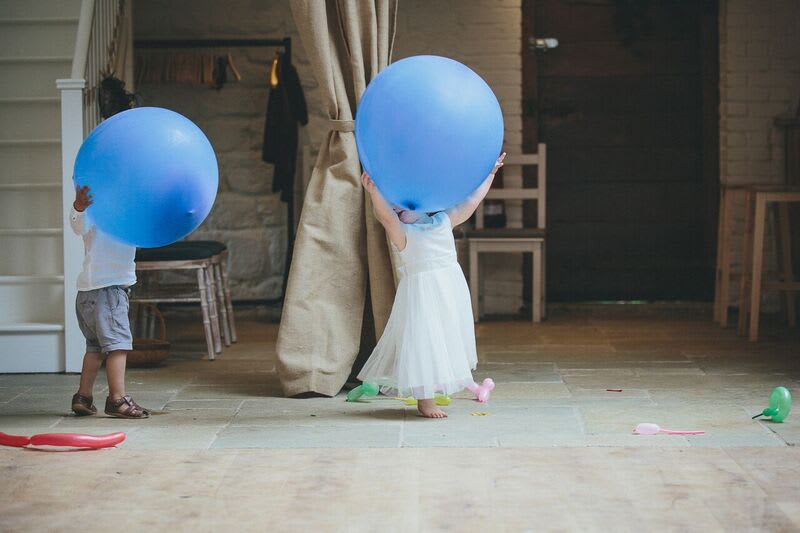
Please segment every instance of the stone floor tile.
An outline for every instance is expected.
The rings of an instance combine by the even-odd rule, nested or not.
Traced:
[[[364,425],[357,427],[349,426],[297,425],[271,425],[267,427],[233,426],[222,429],[213,443],[211,448],[353,448],[398,447],[400,440],[401,424],[378,424]]]
[[[125,449],[140,450],[179,450],[184,449],[189,450],[208,449],[215,440],[218,434],[226,426],[209,426],[205,427],[140,427],[127,431],[127,437],[120,447]]]
[[[240,408],[245,400],[239,399],[216,399],[212,400],[170,400],[164,407],[165,411],[189,410],[206,409],[217,409],[229,411],[233,414]]]
[[[574,436],[583,434],[580,423],[573,409],[569,407],[529,408],[520,408],[493,404],[484,406],[479,405],[453,406],[447,410],[449,417],[445,420],[431,420],[419,418],[412,414],[403,426],[403,446],[412,447],[425,447],[450,446],[451,440],[457,447],[487,447],[498,446],[500,437],[519,437],[535,433],[542,434]],[[486,413],[486,416],[474,416],[474,413]]]

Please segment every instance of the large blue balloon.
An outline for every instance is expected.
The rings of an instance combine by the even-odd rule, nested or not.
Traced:
[[[437,56],[415,56],[398,61],[384,69],[367,87],[357,108],[355,134],[361,162],[388,201],[406,209],[430,212],[446,209],[464,200],[489,174],[502,148],[504,130],[502,110],[492,90],[474,71],[454,60]]]
[[[218,187],[218,167],[214,150],[203,132],[185,116],[162,108],[144,107],[122,112],[109,118],[96,127],[83,143],[76,158],[73,176],[76,184],[89,186],[95,202],[87,210],[87,214],[101,230],[124,242],[141,247],[159,247],[180,240],[199,226],[211,210]]]

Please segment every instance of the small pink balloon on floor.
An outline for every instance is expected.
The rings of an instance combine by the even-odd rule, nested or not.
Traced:
[[[639,423],[634,430],[634,434],[645,435],[655,435],[661,433],[673,435],[696,435],[705,434],[705,432],[701,430],[693,431],[662,429],[658,424],[652,423]]]

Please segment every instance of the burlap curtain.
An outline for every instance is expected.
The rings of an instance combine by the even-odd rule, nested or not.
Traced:
[[[291,0],[292,12],[304,47],[319,83],[330,130],[320,147],[319,154],[304,201],[288,283],[278,341],[279,374],[286,396],[309,392],[334,396],[344,384],[359,350],[368,282],[375,332],[379,336],[384,329],[394,296],[394,284],[385,233],[373,216],[359,181],[361,169],[355,143],[353,119],[358,102],[369,81],[390,62],[398,0]]]

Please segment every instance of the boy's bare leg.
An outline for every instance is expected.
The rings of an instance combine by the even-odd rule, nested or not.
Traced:
[[[127,352],[123,350],[109,352],[106,364],[106,370],[109,389],[109,398],[113,400],[118,400],[125,395],[125,376]]]
[[[133,399],[126,395],[125,388],[125,373],[126,367],[127,351],[121,350],[109,352],[106,364],[106,369],[109,388],[109,396],[106,402],[105,413],[114,417],[141,419],[150,417],[150,412],[146,409],[136,403]]]
[[[89,398],[93,397],[93,388],[97,375],[102,364],[102,354],[98,352],[86,352],[83,361],[79,389],[78,393],[82,396]]]

